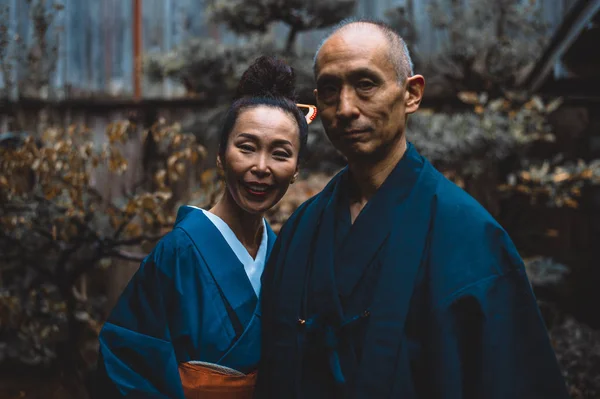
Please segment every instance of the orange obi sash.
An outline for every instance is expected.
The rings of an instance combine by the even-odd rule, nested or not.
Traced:
[[[179,364],[179,371],[184,393],[186,399],[252,399],[257,377],[257,372],[255,371],[249,374],[244,374],[236,370],[222,366],[208,363],[196,362]]]

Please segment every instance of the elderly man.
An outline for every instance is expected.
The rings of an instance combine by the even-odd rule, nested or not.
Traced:
[[[445,178],[406,141],[406,117],[418,110],[424,89],[424,77],[414,74],[405,42],[387,26],[376,21],[357,20],[343,23],[327,37],[315,56],[316,98],[322,121],[330,141],[346,156],[349,166],[336,176],[321,193],[304,203],[285,224],[263,277],[262,309],[263,335],[263,356],[259,370],[258,397],[273,398],[568,398],[565,387],[521,259],[506,232],[473,198]]]

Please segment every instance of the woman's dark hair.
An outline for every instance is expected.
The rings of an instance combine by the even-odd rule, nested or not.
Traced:
[[[241,111],[259,106],[266,106],[280,109],[294,117],[299,128],[300,140],[300,156],[303,155],[307,140],[308,130],[308,125],[304,115],[296,106],[295,75],[293,68],[288,65],[283,61],[274,57],[266,56],[261,56],[254,61],[243,74],[237,88],[234,100],[227,113],[221,130],[219,148],[219,153],[222,158],[227,146],[229,136]]]

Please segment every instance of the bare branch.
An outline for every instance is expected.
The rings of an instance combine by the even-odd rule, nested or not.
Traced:
[[[117,246],[124,246],[137,245],[142,243],[146,241],[154,242],[160,240],[164,235],[149,236],[147,235],[142,235],[129,239],[111,242],[111,245],[116,247]]]
[[[120,259],[130,261],[140,262],[144,260],[146,256],[146,255],[141,254],[137,253],[133,253],[123,250],[114,250],[108,254],[111,256]]]
[[[119,227],[118,227],[113,236],[113,240],[118,240],[124,230],[128,224],[132,221],[135,216],[133,213],[132,215],[128,216]]]

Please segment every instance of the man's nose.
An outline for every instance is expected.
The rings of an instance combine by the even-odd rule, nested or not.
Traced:
[[[336,115],[340,119],[353,119],[359,117],[359,112],[356,106],[356,99],[355,95],[354,90],[348,87],[343,87],[340,92],[339,100]]]

